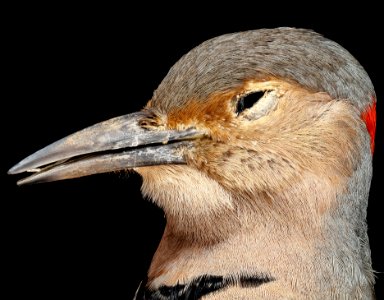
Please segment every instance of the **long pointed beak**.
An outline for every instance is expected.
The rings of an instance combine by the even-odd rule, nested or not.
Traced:
[[[174,130],[150,130],[141,127],[139,122],[149,116],[144,112],[137,112],[108,120],[94,125],[77,132],[51,144],[24,159],[9,170],[7,174],[16,174],[24,172],[30,172],[34,174],[17,182],[18,185],[54,181],[85,176],[93,174],[117,171],[136,167],[167,164],[184,164],[183,149],[191,145],[191,140],[202,137],[203,133],[193,128],[182,131]]]

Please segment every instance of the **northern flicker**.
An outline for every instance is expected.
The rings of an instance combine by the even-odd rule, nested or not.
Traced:
[[[97,173],[128,169],[138,172],[143,178],[142,192],[164,210],[167,222],[163,237],[152,261],[147,278],[143,280],[136,294],[135,299],[374,299],[374,279],[366,223],[366,210],[372,172],[372,156],[374,148],[376,98],[373,86],[363,67],[341,46],[310,30],[287,28],[257,30],[223,35],[204,42],[186,54],[172,67],[142,111],[111,119],[87,128],[62,139],[31,155],[13,167],[8,173],[33,172],[31,176],[20,180],[19,185],[73,178]]]

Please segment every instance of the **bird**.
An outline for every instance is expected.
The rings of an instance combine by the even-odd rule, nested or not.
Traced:
[[[142,193],[164,211],[166,224],[162,238],[147,273],[133,299],[375,299],[374,282],[366,219],[372,167],[376,121],[376,97],[373,85],[366,71],[350,53],[337,43],[309,29],[282,27],[224,34],[205,41],[180,58],[171,68],[142,110],[105,121],[76,132],[30,155],[9,170],[9,174],[29,172],[30,176],[17,181],[21,185],[69,179],[100,173],[132,169],[142,176]]]

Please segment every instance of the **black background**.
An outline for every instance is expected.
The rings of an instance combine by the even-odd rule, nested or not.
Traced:
[[[104,174],[68,181],[22,187],[16,187],[17,176],[7,176],[6,171],[19,160],[46,145],[68,134],[99,121],[141,109],[169,69],[183,54],[206,39],[225,33],[267,27],[287,26],[311,28],[336,41],[349,50],[367,70],[375,86],[378,98],[378,123],[373,178],[368,215],[369,231],[374,270],[384,272],[382,236],[382,182],[383,142],[382,75],[379,39],[382,39],[374,7],[364,10],[336,12],[330,9],[303,12],[293,9],[289,11],[272,3],[267,7],[245,7],[238,3],[225,12],[214,11],[208,12],[206,7],[192,7],[180,8],[174,13],[167,8],[149,4],[144,8],[89,6],[21,6],[2,10],[5,17],[2,40],[3,56],[3,75],[1,156],[2,218],[2,261],[5,286],[15,299],[25,295],[54,300],[60,296],[71,297],[118,299],[131,299],[141,279],[145,277],[152,256],[160,239],[165,222],[162,212],[148,201],[143,200],[140,192],[141,178],[134,173]],[[383,274],[377,274],[377,299],[383,299]]]

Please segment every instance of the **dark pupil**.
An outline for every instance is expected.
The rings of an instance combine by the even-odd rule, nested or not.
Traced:
[[[264,94],[264,92],[260,92],[257,92],[246,95],[242,97],[238,100],[236,109],[236,113],[239,114],[244,111],[244,110],[252,107]]]

